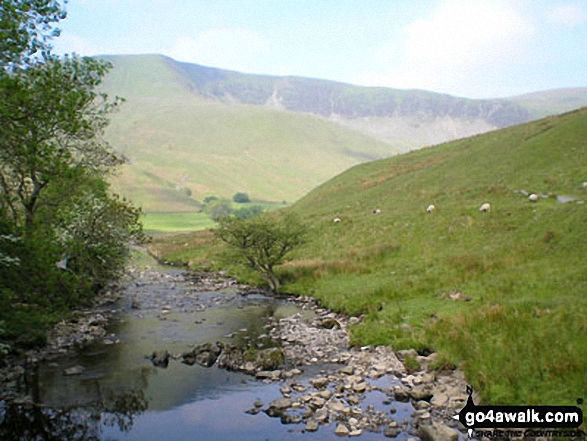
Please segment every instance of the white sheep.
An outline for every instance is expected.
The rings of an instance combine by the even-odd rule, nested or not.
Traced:
[[[528,200],[531,202],[537,202],[538,198],[538,195],[533,193],[529,195]]]
[[[428,206],[426,210],[427,213],[431,213],[435,211],[435,206],[431,204],[431,205]]]
[[[491,211],[491,207],[489,203],[484,203],[479,209],[480,212],[489,212]]]
[[[378,208],[374,210],[373,213],[375,215],[377,215],[381,213],[381,210]]]
[[[587,189],[587,182],[583,182],[582,185],[583,189]]]
[[[335,223],[340,223],[341,221],[341,219],[337,217],[338,218],[336,218],[332,221]]]

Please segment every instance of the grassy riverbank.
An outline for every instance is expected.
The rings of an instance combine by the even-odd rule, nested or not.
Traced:
[[[351,329],[354,342],[361,344],[390,344],[396,349],[411,347],[421,350],[434,349],[442,353],[442,363],[459,365],[486,401],[502,404],[575,404],[575,399],[587,397],[587,208],[587,191],[582,184],[587,178],[587,109],[355,167],[309,193],[291,208],[307,222],[310,239],[281,270],[286,291],[313,295],[327,306],[354,315],[364,315],[364,322]],[[215,266],[226,265],[221,259],[221,246],[213,243],[210,232],[161,239],[152,245],[168,259]],[[522,191],[548,196],[532,204]],[[491,203],[491,213],[479,213],[479,206],[486,202]],[[428,204],[436,205],[435,213],[426,214]],[[556,196],[575,199],[561,204]]]

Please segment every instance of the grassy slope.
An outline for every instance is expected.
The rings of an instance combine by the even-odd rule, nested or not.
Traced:
[[[587,105],[587,88],[568,88],[566,89],[557,89],[531,93],[509,98],[507,100],[517,103],[530,111],[533,117],[538,118],[553,114],[557,114],[573,110],[581,107]]]
[[[312,223],[314,240],[289,265],[290,278],[299,277],[290,289],[313,294],[330,306],[355,314],[366,313],[365,323],[354,330],[354,338],[362,343],[393,343],[397,346],[435,346],[452,360],[464,362],[466,373],[487,399],[497,402],[567,402],[587,393],[587,269],[584,262],[587,251],[587,205],[563,204],[550,197],[533,204],[514,190],[572,196],[580,200],[587,199],[587,191],[580,185],[587,180],[587,109],[576,112],[431,148],[397,158],[357,166],[310,193],[293,207]],[[449,293],[460,292],[472,300],[465,302],[446,299]],[[492,213],[478,213],[478,208],[484,201],[492,204]],[[435,204],[438,210],[430,216],[424,212],[429,203]],[[375,207],[383,211],[377,217],[370,213]],[[340,224],[331,223],[334,216],[343,218]]]
[[[106,137],[116,149],[129,157],[131,163],[123,169],[115,184],[116,188],[148,211],[167,212],[195,211],[199,206],[193,199],[201,200],[208,195],[230,197],[241,190],[257,200],[292,201],[343,170],[367,159],[388,156],[394,153],[390,146],[353,131],[307,115],[250,105],[228,105],[205,99],[191,93],[183,78],[168,65],[169,60],[157,56],[113,57],[115,67],[103,86],[109,93],[122,95],[128,100],[113,118]],[[185,194],[186,187],[192,192],[192,199]]]
[[[311,241],[282,269],[287,291],[311,294],[333,308],[365,316],[364,322],[352,329],[353,341],[362,344],[391,344],[395,347],[435,348],[441,352],[445,361],[461,364],[473,386],[479,389],[486,400],[496,403],[573,404],[576,397],[587,397],[587,204],[560,203],[554,198],[540,199],[535,205],[514,190],[571,196],[583,201],[587,196],[581,182],[587,181],[587,108],[583,110],[415,152],[395,158],[356,166],[311,192],[292,207],[308,221]],[[165,243],[167,255],[196,263],[217,260],[215,248],[202,246],[209,238],[202,235],[176,238]],[[477,208],[484,202],[492,203],[492,213],[480,213]],[[450,300],[450,295],[458,292],[470,301]],[[437,211],[430,215],[424,211],[431,202],[437,206]],[[376,207],[383,211],[378,216],[371,213]],[[343,222],[331,222],[337,215]]]

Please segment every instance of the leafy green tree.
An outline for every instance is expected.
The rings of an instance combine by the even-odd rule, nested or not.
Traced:
[[[230,216],[233,211],[231,201],[227,199],[217,199],[207,204],[206,209],[210,216],[214,221],[218,221],[222,218]]]
[[[54,28],[52,24],[64,19],[66,15],[59,2],[54,0],[0,0],[0,62],[3,68],[13,64],[27,63],[38,52],[47,52],[50,48],[48,43],[50,39],[59,35],[59,30]]]
[[[210,204],[210,203],[219,199],[217,196],[208,196],[203,200],[204,204]]]
[[[239,192],[233,196],[233,201],[237,203],[249,203],[251,202],[250,198],[247,193]]]
[[[110,147],[103,137],[109,114],[123,101],[118,98],[112,100],[97,91],[102,79],[111,66],[104,61],[74,56],[57,57],[51,53],[50,40],[60,33],[52,26],[66,16],[58,0],[0,0],[0,319],[5,321],[7,338],[16,338],[28,334],[29,342],[35,344],[44,342],[43,330],[59,316],[58,311],[65,311],[86,300],[108,281],[120,273],[132,243],[145,240],[139,220],[140,211],[110,192],[105,178],[123,161]]]
[[[232,214],[236,217],[243,219],[248,219],[252,217],[260,215],[263,211],[263,207],[259,205],[254,205],[252,206],[244,207],[234,210]]]
[[[109,195],[107,184],[101,180],[93,180],[79,190],[75,196],[57,210],[55,224],[55,239],[65,258],[64,266],[93,285],[94,289],[103,287],[106,283],[120,275],[124,269],[124,264],[129,255],[129,244],[137,244],[146,241],[139,218],[142,211],[116,195]]]
[[[64,178],[79,169],[101,176],[123,161],[109,147],[101,135],[108,122],[107,115],[119,104],[119,100],[109,101],[106,96],[95,91],[109,67],[107,63],[89,58],[66,57],[58,58],[50,56],[46,61],[33,63],[26,68],[17,68],[9,75],[3,75],[0,79],[0,197],[0,203],[8,208],[16,228],[22,226],[29,235],[34,225],[34,218],[43,193],[51,182]]]
[[[216,236],[236,252],[236,256],[245,264],[259,273],[273,292],[277,292],[281,284],[278,276],[275,272],[275,267],[283,263],[288,254],[294,249],[305,242],[306,230],[303,224],[292,213],[282,213],[278,215],[270,215],[258,216],[246,220],[233,217],[221,218],[219,227],[215,232]]]

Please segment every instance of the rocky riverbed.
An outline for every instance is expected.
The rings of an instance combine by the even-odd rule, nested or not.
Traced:
[[[189,351],[175,352],[173,348],[153,348],[152,352],[144,355],[158,368],[166,368],[172,362],[243,372],[263,382],[280,386],[275,396],[262,400],[251,398],[250,406],[241,409],[252,417],[262,414],[278,419],[284,424],[301,427],[301,432],[357,437],[375,433],[391,438],[418,440],[455,440],[462,437],[452,417],[465,405],[467,384],[459,371],[438,372],[429,368],[437,354],[419,355],[414,351],[394,351],[385,346],[356,348],[349,346],[348,326],[360,322],[361,318],[338,315],[321,307],[310,297],[295,297],[283,301],[295,305],[301,312],[289,316],[269,318],[253,337],[245,327],[220,339],[194,345]],[[27,371],[39,363],[49,363],[79,348],[96,343],[107,346],[120,344],[119,336],[107,330],[110,318],[132,313],[135,317],[150,316],[159,321],[174,320],[174,314],[183,313],[197,315],[199,311],[224,306],[243,308],[239,300],[259,291],[237,283],[223,273],[139,271],[133,270],[125,282],[108,290],[92,308],[77,312],[71,322],[58,324],[50,335],[47,347],[16,356],[10,365],[0,372],[3,387],[0,399],[6,402],[27,403],[33,400],[22,393]],[[62,375],[75,377],[83,374],[84,366],[67,366]],[[138,287],[142,282],[153,285],[149,295],[140,295],[128,287]]]

